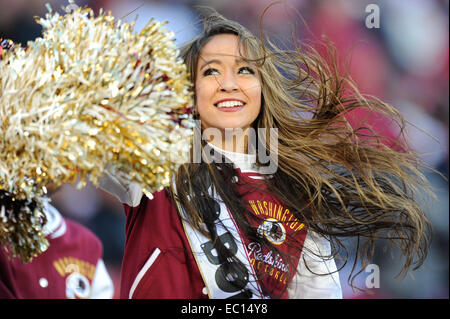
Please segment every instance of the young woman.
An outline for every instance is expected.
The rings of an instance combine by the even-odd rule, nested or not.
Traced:
[[[346,112],[358,107],[366,107],[403,123],[395,109],[377,100],[365,98],[355,90],[350,90],[350,81],[312,50],[283,51],[263,42],[240,25],[217,14],[204,18],[204,31],[183,48],[182,53],[194,84],[196,115],[202,124],[200,129],[202,161],[183,164],[174,176],[172,185],[148,198],[138,186],[115,178],[114,169],[101,180],[101,187],[119,198],[124,205],[127,218],[125,251],[122,271],[121,298],[342,298],[340,282],[334,257],[338,255],[347,260],[351,251],[356,253],[354,265],[360,264],[364,267],[370,262],[376,239],[388,239],[401,249],[405,257],[403,271],[423,264],[429,243],[430,226],[415,196],[415,189],[427,184],[418,171],[416,158],[403,144],[398,147],[387,147],[382,138],[366,130],[350,127],[345,118]],[[357,247],[346,247],[346,237],[357,238]],[[267,151],[269,162],[261,160]]]

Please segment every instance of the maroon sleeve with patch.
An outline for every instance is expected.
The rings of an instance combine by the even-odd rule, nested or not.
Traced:
[[[3,249],[0,253],[0,298],[53,299],[78,298],[89,298],[97,262],[102,256],[102,245],[98,238],[90,231],[78,223],[65,219],[66,230],[61,236],[54,238],[48,237],[50,245],[48,249],[29,263],[24,263],[18,258],[10,259]]]

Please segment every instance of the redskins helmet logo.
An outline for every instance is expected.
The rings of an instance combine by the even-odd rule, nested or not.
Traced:
[[[268,219],[267,219],[259,226],[257,231],[259,236],[263,238],[263,236],[273,244],[278,245],[282,244],[285,240],[286,236],[286,231],[284,227],[280,222],[275,219],[271,218],[270,218]]]
[[[89,298],[90,292],[90,283],[86,277],[79,273],[72,273],[67,277],[66,282],[66,296],[71,299],[85,299]]]
[[[72,273],[66,278],[66,294],[67,298],[72,299],[85,299],[89,298],[91,291],[91,287],[88,279],[82,274],[78,270],[78,265],[70,265],[65,269]]]

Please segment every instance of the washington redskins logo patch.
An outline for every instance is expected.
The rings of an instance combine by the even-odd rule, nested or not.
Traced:
[[[83,275],[77,272],[72,272],[66,279],[66,294],[67,298],[72,299],[80,298],[81,299],[85,299],[89,298],[91,291],[91,286],[88,279]]]
[[[271,218],[264,220],[264,222],[258,227],[257,231],[258,235],[262,238],[263,236],[273,244],[278,245],[282,244],[285,241],[286,237],[286,231],[283,225],[278,220]]]
[[[65,279],[66,285],[66,297],[69,299],[86,299],[90,297],[91,291],[91,282],[93,281],[95,270],[96,269],[94,265],[86,261],[73,257],[63,257],[53,262],[55,268],[61,276],[67,278]]]

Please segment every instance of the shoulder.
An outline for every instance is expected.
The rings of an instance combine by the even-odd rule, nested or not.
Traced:
[[[163,189],[147,196],[148,195],[144,195],[140,197],[140,201],[134,205],[126,204],[128,203],[123,203],[124,210],[127,216],[130,214],[136,213],[150,208],[154,210],[157,209],[163,209],[168,207],[172,205],[172,201],[168,194],[168,191],[165,189]]]
[[[154,193],[153,193],[150,198],[145,195],[141,198],[140,202],[137,206],[133,207],[124,203],[123,205],[126,217],[126,232],[128,238],[132,233],[136,236],[147,234],[151,228],[153,232],[171,228],[178,218],[178,215],[176,206],[165,189]]]
[[[101,256],[103,252],[103,246],[100,240],[93,232],[83,225],[62,215],[57,208],[56,208],[49,203],[46,203],[44,211],[47,218],[47,222],[44,229],[47,237],[53,249],[57,247],[58,251],[63,249],[72,250],[72,249],[82,251],[86,250]]]
[[[308,229],[308,233],[305,239],[304,245],[296,273],[289,287],[289,292],[290,298],[315,299],[342,299],[342,292],[338,270],[334,259],[331,255],[331,244],[326,238]]]
[[[305,239],[304,246],[304,254],[310,255],[308,257],[319,260],[323,257],[329,256],[331,253],[331,245],[329,240],[317,233],[311,230],[308,230],[307,235]]]
[[[69,219],[63,218],[67,226],[67,236],[74,240],[78,240],[90,245],[101,248],[102,244],[99,238],[89,229],[85,226],[79,223]]]

